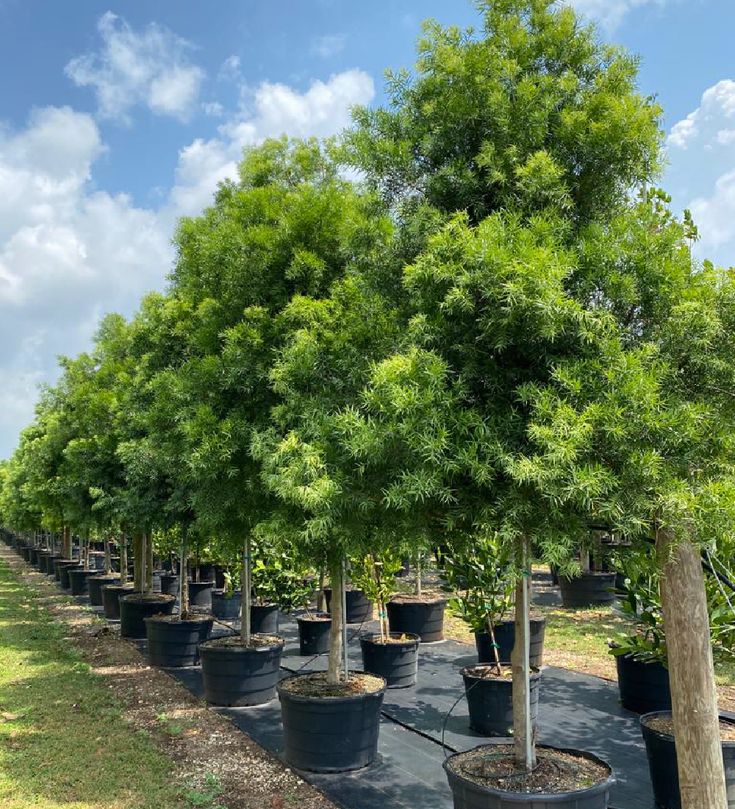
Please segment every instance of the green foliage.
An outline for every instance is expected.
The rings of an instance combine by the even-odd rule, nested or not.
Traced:
[[[443,560],[443,572],[454,596],[448,602],[455,615],[465,621],[473,632],[487,632],[504,618],[513,607],[513,594],[517,573],[514,568],[509,550],[494,531],[473,536],[470,541],[452,543]]]

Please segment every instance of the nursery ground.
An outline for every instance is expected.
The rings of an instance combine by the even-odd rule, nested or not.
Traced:
[[[10,549],[0,547],[0,801],[5,809],[244,809],[334,809],[326,797],[300,779],[167,674],[149,667],[138,651],[72,599],[60,594],[57,587],[22,563]]]

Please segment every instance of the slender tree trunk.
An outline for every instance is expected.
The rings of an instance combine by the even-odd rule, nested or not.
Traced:
[[[675,737],[682,809],[728,809],[720,738],[718,710],[704,578],[699,552],[687,538],[676,544],[671,531],[659,529],[656,539],[663,563],[663,573],[660,584],[670,679]]]
[[[188,526],[182,526],[181,539],[180,576],[179,588],[180,614],[180,618],[187,618],[189,613],[189,598],[188,575]]]
[[[517,563],[520,573],[516,584],[515,607],[515,640],[511,658],[513,679],[512,686],[514,754],[517,766],[529,773],[534,767],[536,762],[530,708],[530,629],[529,622],[530,600],[530,567],[528,539],[524,536],[519,539],[517,549]]]
[[[69,526],[64,526],[62,536],[62,550],[63,558],[68,559],[72,559],[72,548],[71,531]]]
[[[144,588],[143,575],[144,574],[142,554],[143,546],[141,533],[136,531],[133,535],[133,577],[134,591],[142,593]]]
[[[105,572],[108,576],[111,572],[111,543],[109,538],[105,540],[104,562]]]
[[[588,549],[582,549],[580,552],[580,562],[583,573],[589,573],[591,570],[590,553]]]
[[[332,685],[337,684],[341,681],[342,665],[344,616],[343,609],[343,599],[344,577],[343,565],[341,554],[334,554],[329,560],[329,574],[332,593],[330,608],[331,614],[330,647],[328,659],[327,682]]]
[[[128,541],[126,532],[123,529],[120,536],[120,569],[121,585],[125,585],[128,580],[128,560],[127,547]]]
[[[319,571],[319,580],[317,596],[317,611],[322,613],[325,609],[325,597],[324,593],[325,581],[325,569],[323,565]]]
[[[145,537],[146,551],[145,558],[146,562],[145,581],[145,587],[147,594],[153,591],[153,544],[151,532],[146,532]]]
[[[241,596],[241,638],[245,646],[250,646],[251,642],[251,614],[252,592],[252,571],[251,548],[251,539],[249,533],[245,540],[243,555]]]
[[[416,574],[415,589],[415,595],[420,598],[422,594],[422,575],[421,554],[417,553],[415,561]]]

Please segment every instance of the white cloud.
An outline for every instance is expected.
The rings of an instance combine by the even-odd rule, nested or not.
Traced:
[[[713,192],[707,197],[699,197],[692,200],[689,206],[700,231],[701,241],[697,251],[704,256],[713,256],[724,264],[735,265],[735,208],[735,169],[724,174],[717,179]]]
[[[224,114],[224,108],[222,104],[216,101],[214,102],[205,102],[202,104],[202,108],[205,114],[210,117],[222,117]]]
[[[346,43],[346,35],[326,35],[317,38],[312,42],[311,49],[312,53],[323,58],[329,58],[336,55],[344,50]]]
[[[198,213],[209,202],[218,182],[237,174],[237,164],[244,146],[260,142],[266,138],[286,133],[294,137],[325,136],[340,132],[350,121],[351,106],[369,103],[375,95],[374,85],[370,76],[359,70],[349,70],[330,77],[328,81],[314,81],[303,94],[286,85],[264,82],[255,90],[249,103],[240,114],[219,128],[219,137],[208,140],[197,139],[180,151],[175,184],[171,194],[171,202],[177,212],[189,215]]]
[[[240,75],[241,61],[237,55],[230,55],[222,64],[218,73],[218,79],[222,81],[233,81],[239,79]]]
[[[667,140],[667,145],[671,147],[685,149],[696,140],[707,147],[713,145],[713,141],[726,145],[732,141],[732,134],[727,125],[735,121],[735,81],[725,78],[706,90],[702,95],[700,106],[673,126]]]
[[[113,195],[92,189],[91,174],[94,162],[105,150],[93,118],[64,107],[34,110],[24,130],[0,135],[0,387],[0,453],[9,452],[20,428],[32,418],[37,381],[54,379],[57,353],[75,354],[87,346],[100,316],[109,310],[132,312],[145,290],[161,286],[173,254],[169,242],[170,224],[155,212],[135,207],[125,195]]]
[[[205,71],[189,61],[188,54],[190,47],[187,42],[166,28],[154,23],[139,31],[133,30],[125,20],[108,11],[99,20],[98,29],[103,41],[100,51],[84,54],[73,59],[66,66],[66,73],[77,85],[93,87],[96,92],[100,117],[129,123],[131,108],[139,104],[145,105],[155,114],[187,119],[195,108]]]
[[[571,5],[581,14],[599,23],[606,31],[611,32],[619,26],[627,14],[637,8],[645,6],[656,6],[663,7],[670,0],[561,0],[563,4]]]

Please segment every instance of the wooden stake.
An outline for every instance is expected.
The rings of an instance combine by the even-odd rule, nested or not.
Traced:
[[[676,543],[672,531],[659,529],[655,540],[664,566],[660,584],[670,679],[675,738],[682,809],[728,809],[720,736],[717,699],[704,578],[699,552],[687,538]]]

